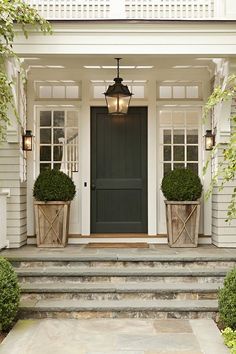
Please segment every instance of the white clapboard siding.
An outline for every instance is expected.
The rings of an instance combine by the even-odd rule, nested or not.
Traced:
[[[27,220],[26,217],[26,194],[27,196],[25,169],[25,162],[26,156],[21,149],[21,135],[25,128],[26,104],[24,86],[19,72],[17,63],[11,60],[6,63],[6,66],[9,80],[18,83],[13,87],[13,95],[20,120],[17,121],[13,113],[10,117],[12,123],[7,134],[6,142],[1,142],[0,147],[0,189],[7,190],[11,193],[7,200],[7,239],[9,242],[9,247],[19,247],[26,243],[27,236],[26,227]],[[11,139],[13,135],[15,139]]]
[[[221,247],[236,247],[236,220],[232,220],[230,223],[225,221],[227,217],[227,212],[229,204],[230,203],[233,190],[236,186],[236,180],[227,184],[220,192],[217,187],[213,189],[212,204],[212,208],[213,212],[212,217],[212,241],[216,246]],[[217,160],[216,158],[213,164],[217,161],[222,161],[223,151],[225,145],[221,145],[217,152]],[[222,180],[220,177],[218,182],[220,186]],[[236,107],[232,106],[232,114],[234,111]]]

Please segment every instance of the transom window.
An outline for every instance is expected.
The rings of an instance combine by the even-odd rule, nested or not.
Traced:
[[[187,100],[185,99],[194,100],[201,99],[202,94],[201,93],[201,87],[200,83],[196,82],[170,82],[166,81],[168,82],[163,82],[158,84],[158,99],[173,100]]]
[[[76,100],[81,98],[80,88],[80,84],[79,83],[72,80],[67,80],[69,81],[35,81],[35,85],[36,95],[37,98],[43,100]]]
[[[178,168],[189,168],[199,174],[199,117],[200,115],[198,111],[166,111],[164,110],[160,112],[161,138],[161,156],[163,172],[164,175],[173,169]]]
[[[58,169],[66,173],[71,177],[73,172],[77,172],[79,160],[78,153],[78,112],[70,110],[41,110],[39,114],[39,157],[40,171],[47,169]]]
[[[145,80],[131,80],[129,81],[124,81],[123,84],[128,86],[129,90],[133,93],[132,101],[134,99],[145,99],[146,97],[146,89],[147,81]],[[109,85],[113,85],[115,81],[105,80],[91,80],[92,90],[92,98],[95,99],[103,99],[104,101],[104,93],[107,89]]]

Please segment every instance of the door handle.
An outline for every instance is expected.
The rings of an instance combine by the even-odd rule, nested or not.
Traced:
[[[91,186],[91,188],[93,191],[96,190],[96,185],[93,183]]]

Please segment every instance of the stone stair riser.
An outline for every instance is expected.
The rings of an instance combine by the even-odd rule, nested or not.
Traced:
[[[71,261],[45,261],[17,261],[11,262],[15,268],[33,268],[42,267],[46,268],[51,267],[95,267],[93,268],[101,267],[134,268],[140,267],[145,268],[167,269],[171,267],[171,268],[184,269],[188,268],[193,269],[207,269],[221,268],[232,268],[236,266],[236,262],[232,261],[169,261],[120,261]]]
[[[202,319],[200,318],[208,319],[212,319],[218,322],[218,316],[217,311],[131,311],[127,310],[119,311],[64,311],[45,311],[21,310],[18,317],[25,319],[39,318],[74,319],[79,319],[102,318],[142,318],[165,319]]]
[[[139,275],[133,276],[97,276],[82,276],[66,275],[61,272],[60,276],[46,275],[48,276],[38,275],[19,275],[18,278],[21,282],[31,282],[29,283],[38,282],[44,283],[61,282],[67,282],[76,283],[90,282],[88,283],[101,282],[113,283],[124,282],[140,282],[138,281],[147,282],[152,282],[173,283],[217,283],[222,284],[224,277],[222,276],[189,276],[191,275],[183,276],[137,276]]]
[[[205,299],[213,300],[217,299],[217,292],[200,293],[202,292],[187,292],[160,292],[162,293],[154,292],[143,292],[109,293],[85,293],[67,292],[69,293],[61,292],[54,292],[32,293],[24,292],[21,296],[22,300],[31,300],[54,299],[66,299],[89,300],[135,300],[139,299],[146,300],[165,299],[190,300],[200,300]]]

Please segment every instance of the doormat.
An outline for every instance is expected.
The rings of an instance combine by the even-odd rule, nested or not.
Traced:
[[[90,243],[86,245],[86,248],[149,248],[149,245],[146,243]]]

